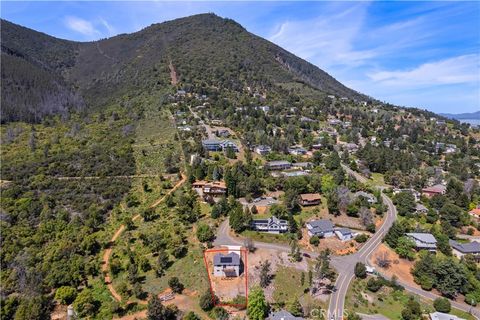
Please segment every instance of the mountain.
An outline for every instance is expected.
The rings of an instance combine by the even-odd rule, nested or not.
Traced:
[[[370,100],[370,98],[346,87],[321,69],[268,41],[249,32],[233,20],[221,18],[213,14],[200,14],[149,26],[141,31],[92,42],[76,42],[58,39],[1,19],[2,91],[2,122],[19,121],[38,122],[47,114],[67,113],[72,109],[79,110],[100,107],[119,97],[141,91],[155,90],[172,82],[179,88],[198,90],[207,86],[215,86],[243,92],[248,87],[270,92],[282,84],[303,84],[322,93],[362,100]]]
[[[472,120],[480,120],[480,111],[475,111],[477,112],[467,113],[454,114],[446,113],[442,113],[441,115],[448,118],[459,120],[469,119]]]

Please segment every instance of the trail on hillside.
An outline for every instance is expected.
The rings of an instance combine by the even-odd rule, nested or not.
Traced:
[[[117,301],[122,302],[122,297],[116,291],[112,284],[112,280],[109,269],[109,264],[111,255],[115,241],[119,238],[126,228],[122,223],[116,231],[110,241],[110,245],[104,252],[102,259],[102,271],[105,276],[105,282],[111,294]],[[187,177],[182,172],[182,179],[178,181],[172,189],[166,194],[150,206],[150,208],[154,208],[164,201],[167,196],[174,192],[185,182]],[[136,221],[141,217],[139,213],[132,218],[132,221]]]
[[[177,73],[171,59],[169,59],[169,67],[170,71],[171,83],[173,85],[177,85],[178,82]]]

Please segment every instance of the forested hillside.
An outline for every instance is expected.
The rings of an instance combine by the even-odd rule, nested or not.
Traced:
[[[65,113],[69,110],[98,107],[106,103],[112,98],[144,90],[157,90],[168,82],[168,63],[171,62],[179,77],[180,85],[188,89],[207,85],[222,86],[240,91],[259,86],[265,91],[274,90],[274,85],[280,83],[300,82],[329,94],[366,100],[366,97],[344,86],[322,70],[269,42],[250,33],[234,21],[209,14],[203,14],[153,25],[133,34],[125,34],[94,42],[80,43],[58,39],[2,20],[1,34],[2,38],[2,122],[21,120],[38,123],[47,114]]]

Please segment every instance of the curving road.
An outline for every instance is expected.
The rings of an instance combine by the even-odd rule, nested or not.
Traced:
[[[392,201],[389,197],[382,193],[383,202],[388,206],[388,209],[383,223],[374,235],[361,247],[359,251],[353,254],[345,256],[333,256],[331,259],[331,265],[337,270],[338,274],[335,284],[335,289],[331,296],[328,311],[328,320],[332,319],[339,320],[343,319],[346,314],[344,307],[345,298],[350,284],[354,277],[354,267],[357,262],[361,262],[367,264],[371,255],[377,248],[381,244],[384,237],[396,219],[397,211]],[[231,235],[228,218],[219,225],[216,239],[213,245],[244,245],[243,239],[236,238]],[[425,298],[433,300],[440,297],[434,293],[422,290],[403,282],[400,279],[396,281],[408,291]],[[286,252],[290,252],[290,246],[286,245],[254,241],[255,247]],[[460,310],[470,313],[480,320],[480,310],[463,303],[451,301],[452,306]],[[367,179],[344,165],[342,165],[345,171],[356,178],[360,182],[365,183]],[[307,254],[313,258],[317,257],[318,253],[306,250],[302,250],[302,254]],[[380,191],[385,188],[379,187]]]

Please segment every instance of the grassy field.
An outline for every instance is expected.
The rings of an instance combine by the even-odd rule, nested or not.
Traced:
[[[275,289],[273,295],[274,300],[278,303],[285,303],[289,301],[296,296],[300,298],[304,295],[305,290],[308,286],[308,277],[306,272],[305,275],[305,280],[303,286],[301,283],[301,271],[294,268],[280,266],[275,274],[274,283]]]
[[[249,230],[245,230],[240,234],[244,237],[249,238],[255,241],[265,242],[270,243],[285,244],[289,244],[291,240],[289,234],[274,234]]]
[[[371,177],[368,181],[368,185],[369,184],[373,186],[389,186],[385,183],[383,174],[379,173],[373,173],[372,172]]]
[[[374,294],[366,289],[366,280],[361,280],[355,279],[351,284],[348,291],[345,303],[345,309],[348,311],[353,311],[366,314],[380,314],[390,319],[402,319],[401,313],[410,296],[407,292],[401,291],[393,291],[393,289],[384,287]],[[434,311],[432,301],[418,298],[420,297],[415,296],[419,301],[423,309],[424,313],[429,313]],[[469,314],[456,309],[452,309],[451,313],[465,319],[473,320],[475,318]]]

